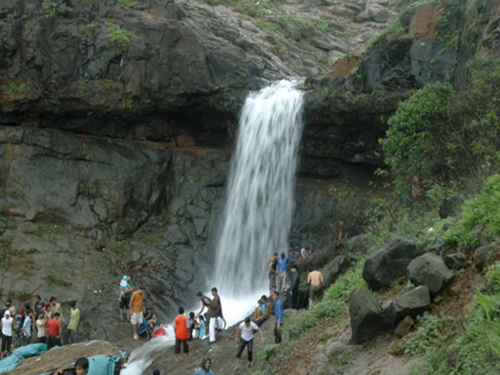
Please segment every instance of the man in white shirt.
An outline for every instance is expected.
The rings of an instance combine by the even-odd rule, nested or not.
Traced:
[[[10,314],[11,314],[9,310],[6,310],[3,317],[1,321],[2,340],[0,360],[4,358],[5,354],[9,355],[12,341],[12,329],[13,319]]]
[[[241,323],[237,329],[235,341],[240,344],[236,356],[236,373],[239,368],[240,359],[246,346],[247,348],[249,367],[253,366],[252,359],[253,361],[253,336],[255,331],[258,331],[261,337],[261,341],[264,342],[264,336],[262,330],[253,322],[252,322],[248,316],[243,323]]]

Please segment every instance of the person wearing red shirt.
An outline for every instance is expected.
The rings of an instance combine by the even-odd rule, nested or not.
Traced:
[[[48,321],[46,325],[46,334],[48,338],[47,343],[47,348],[49,351],[52,347],[56,346],[60,346],[60,340],[62,327],[60,322],[59,319],[59,313],[55,313],[53,318]]]
[[[175,354],[177,355],[181,353],[181,345],[182,343],[183,352],[187,356],[189,352],[189,345],[188,341],[190,336],[187,326],[187,318],[184,314],[184,308],[179,306],[179,314],[174,320],[175,344]],[[178,362],[178,358],[176,356],[176,362]]]

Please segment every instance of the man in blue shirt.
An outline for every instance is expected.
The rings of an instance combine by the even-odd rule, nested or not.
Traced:
[[[284,252],[282,252],[280,257],[277,261],[278,275],[278,283],[277,288],[278,292],[283,292],[286,288],[287,269],[287,265],[289,261],[289,258],[286,258],[286,256]]]
[[[283,303],[280,298],[279,296],[279,292],[275,291],[273,294],[273,298],[275,302],[274,308],[275,316],[275,327],[274,331],[275,339],[275,343],[280,343],[281,341],[281,324],[283,323],[284,319],[284,312]]]

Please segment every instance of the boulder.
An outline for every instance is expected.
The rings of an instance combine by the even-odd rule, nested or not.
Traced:
[[[350,263],[346,256],[337,256],[329,263],[325,266],[322,272],[324,279],[324,288],[326,288],[334,283],[341,274],[346,270]]]
[[[324,50],[329,51],[334,50],[344,52],[348,50],[348,46],[342,39],[331,34],[327,34],[320,36],[313,39],[311,44],[315,47]]]
[[[384,325],[381,306],[371,294],[369,291],[362,287],[357,287],[351,294],[349,301],[349,306],[352,334],[352,340],[356,343],[363,343],[373,338],[384,329]]]
[[[356,15],[356,21],[360,22],[361,23],[367,22],[371,21],[371,16],[367,10],[366,10]]]
[[[431,301],[429,288],[426,286],[420,286],[405,293],[384,307],[382,315],[383,315],[385,324],[392,327],[393,326],[407,316],[410,316],[414,318],[426,311],[430,308]]]
[[[409,333],[415,322],[413,318],[409,316],[406,316],[398,325],[396,329],[395,334],[401,337],[405,336]]]
[[[339,76],[348,76],[352,70],[357,68],[362,60],[362,55],[358,54],[353,54],[344,57],[336,61],[332,69],[327,75],[334,77]]]
[[[387,9],[378,7],[372,7],[368,9],[368,12],[370,16],[373,21],[379,23],[383,23],[387,22],[389,17],[389,13]]]
[[[452,278],[453,274],[446,265],[443,259],[439,256],[431,253],[427,253],[415,259],[408,265],[408,272],[410,281],[416,285],[426,285],[429,289],[431,293],[436,294],[446,285],[448,281]]]
[[[490,259],[493,255],[498,250],[498,246],[495,244],[490,244],[488,245],[482,246],[477,249],[474,256],[474,260],[475,266],[478,271],[483,271],[484,268],[488,263]]]
[[[447,255],[443,258],[446,264],[449,268],[453,270],[456,270],[467,267],[467,261],[466,256],[462,253],[452,253],[454,254]]]
[[[412,16],[409,29],[409,35],[413,38],[420,41],[432,39],[436,33],[438,22],[444,10],[443,3],[429,3],[418,6],[415,10]]]
[[[367,259],[364,265],[363,272],[363,277],[372,290],[379,290],[388,287],[396,280],[402,277],[406,276],[406,269],[409,263],[418,256],[422,255],[423,251],[418,249],[412,241],[405,239],[397,238],[385,244],[381,250]]]

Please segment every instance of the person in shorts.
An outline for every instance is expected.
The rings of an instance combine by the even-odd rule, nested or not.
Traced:
[[[269,263],[268,268],[269,289],[270,295],[276,290],[276,284],[278,273],[277,269],[278,253],[275,252],[272,258]]]
[[[124,275],[120,283],[120,295],[119,300],[120,320],[123,321],[123,310],[127,310],[127,320],[130,320],[129,310],[130,308],[130,300],[133,293],[133,284],[132,280],[130,276]]]
[[[181,305],[178,310],[179,314],[174,320],[175,344],[175,354],[178,355],[181,353],[181,346],[182,344],[183,353],[188,357],[189,349],[189,341],[190,335],[187,326],[187,318],[184,314],[184,309]],[[178,357],[176,357],[176,362],[178,362]]]
[[[139,287],[139,289],[135,291],[132,295],[130,302],[130,307],[129,311],[131,318],[130,320],[133,326],[134,339],[138,341],[138,336],[137,331],[140,326],[143,322],[145,309],[145,294],[143,289]]]

